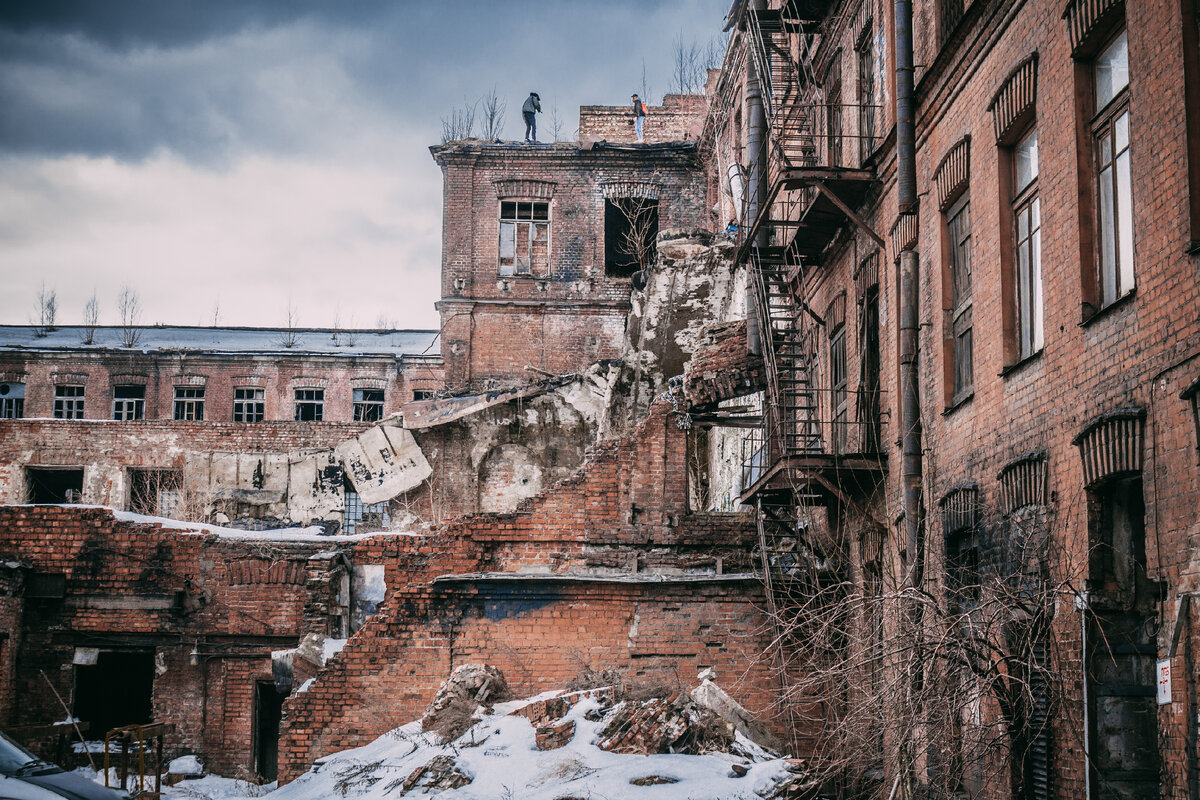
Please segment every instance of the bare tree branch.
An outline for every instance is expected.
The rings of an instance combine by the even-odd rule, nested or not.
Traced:
[[[95,291],[85,305],[83,315],[83,326],[81,338],[81,342],[86,345],[90,345],[94,343],[95,339],[95,334],[98,323],[99,312],[98,299]]]
[[[503,129],[506,106],[506,102],[499,98],[495,85],[491,90],[481,98],[479,104],[481,108],[481,138],[491,141],[500,138]]]
[[[123,347],[132,348],[138,343],[141,337],[140,323],[141,315],[140,299],[137,292],[126,285],[121,290],[117,300],[121,329],[121,343]]]

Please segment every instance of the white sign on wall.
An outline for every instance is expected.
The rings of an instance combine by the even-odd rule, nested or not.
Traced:
[[[1158,661],[1156,665],[1157,705],[1167,705],[1171,703],[1171,696],[1172,692],[1171,681],[1171,661],[1169,659]]]

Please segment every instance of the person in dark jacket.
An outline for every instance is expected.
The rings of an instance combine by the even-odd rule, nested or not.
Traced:
[[[631,98],[635,120],[635,127],[636,141],[643,142],[644,122],[646,115],[646,107],[637,94],[633,94]]]
[[[522,110],[524,120],[526,124],[525,143],[536,142],[536,118],[535,114],[541,112],[540,97],[536,92],[531,92],[523,105]]]

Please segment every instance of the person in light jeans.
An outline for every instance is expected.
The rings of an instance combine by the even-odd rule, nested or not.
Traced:
[[[631,96],[633,107],[636,140],[639,142],[644,142],[644,122],[646,115],[646,108],[644,104],[636,93]]]

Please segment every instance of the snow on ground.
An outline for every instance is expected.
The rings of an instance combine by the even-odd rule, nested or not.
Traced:
[[[436,792],[440,800],[555,800],[566,797],[611,800],[635,797],[656,800],[750,800],[765,795],[788,774],[784,760],[772,758],[743,740],[747,752],[758,751],[757,758],[729,754],[695,755],[627,755],[603,751],[595,745],[606,722],[588,720],[585,715],[601,706],[595,699],[583,699],[565,715],[576,723],[575,737],[563,748],[545,751],[535,749],[533,725],[523,717],[501,715],[520,704],[502,704],[456,741],[442,746],[436,733],[421,733],[419,721],[400,727],[367,745],[320,759],[312,770],[291,783],[265,796],[271,800],[321,800],[339,797],[372,799],[427,796],[420,784],[404,795],[400,784],[416,770],[440,756],[452,759],[455,768],[473,779],[465,786]],[[735,777],[731,767],[734,763],[747,767],[745,777]],[[631,782],[646,779],[664,781],[641,786]]]
[[[173,786],[162,785],[162,800],[239,800],[266,796],[275,788],[275,784],[259,785],[247,781],[211,775],[200,778],[185,780]],[[87,767],[80,767],[75,772],[100,784],[104,784],[103,773],[95,771]],[[114,767],[110,777],[110,786],[116,787],[118,778]],[[146,785],[147,791],[153,791],[153,778],[149,777]],[[136,790],[136,782],[132,782],[131,786]]]

